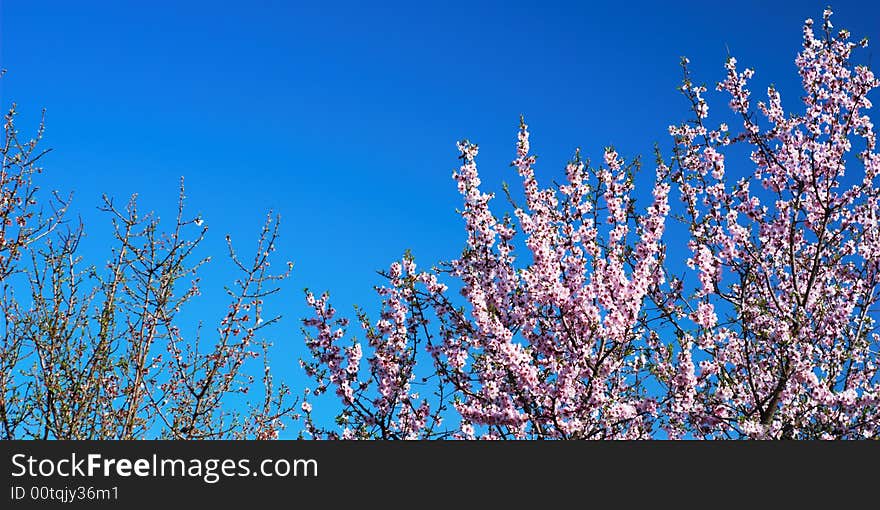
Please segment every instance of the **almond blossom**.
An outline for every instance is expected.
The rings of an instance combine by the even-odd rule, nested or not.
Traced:
[[[850,64],[852,50],[867,44],[851,42],[847,31],[832,31],[830,9],[825,11],[818,37],[811,19],[804,24],[803,48],[795,61],[804,87],[798,112],[783,111],[781,92],[769,86],[765,100],[754,100],[748,86],[754,72],[730,58],[718,90],[728,95],[730,108],[741,119],[741,131],[732,134],[725,125],[714,128],[709,124],[704,101],[692,85],[685,65],[684,93],[694,106],[695,121],[670,128],[676,143],[676,174],[690,232],[690,267],[700,283],[692,297],[675,292],[675,305],[662,307],[678,332],[680,353],[676,359],[655,355],[656,370],[669,392],[666,425],[671,435],[691,434],[696,437],[803,438],[874,438],[880,426],[880,379],[877,372],[878,339],[874,314],[878,288],[878,238],[877,210],[880,193],[876,180],[880,162],[873,125],[866,112],[872,105],[867,96],[880,82],[867,67]],[[750,171],[725,159],[735,146],[749,147]],[[697,358],[702,369],[693,377],[688,375]],[[685,319],[690,318],[696,327],[688,334]]]

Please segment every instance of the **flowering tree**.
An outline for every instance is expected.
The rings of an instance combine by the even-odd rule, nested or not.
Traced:
[[[307,296],[316,314],[304,323],[318,331],[306,340],[313,356],[304,366],[317,382],[316,394],[333,387],[344,407],[338,418],[343,437],[418,438],[654,438],[662,428],[669,438],[874,438],[879,425],[878,339],[873,322],[880,252],[877,212],[880,193],[874,183],[880,164],[866,96],[879,82],[866,67],[849,64],[854,45],[845,30],[833,34],[829,11],[824,12],[823,35],[817,39],[809,19],[804,27],[804,48],[796,61],[804,86],[803,113],[787,115],[773,86],[754,113],[746,85],[754,71],[738,71],[733,57],[726,63],[727,77],[717,87],[731,96],[730,107],[742,119],[743,131],[734,135],[725,124],[710,129],[705,87],[692,84],[685,59],[684,93],[696,114],[693,121],[669,128],[676,143],[671,166],[658,157],[652,204],[638,216],[633,198],[633,170],[609,147],[599,168],[591,169],[576,156],[568,166],[565,185],[541,189],[536,178],[525,124],[521,125],[514,164],[523,183],[525,202],[509,215],[499,218],[488,207],[493,195],[483,193],[475,162],[478,147],[465,141],[459,145],[463,165],[454,175],[463,198],[467,245],[461,257],[430,272],[417,272],[410,256],[383,274],[391,285],[378,289],[384,299],[382,317],[376,324],[359,315],[368,343],[341,347],[347,322],[337,318],[326,297]],[[669,180],[677,184],[684,204],[680,215],[690,231],[688,264],[698,283],[692,294],[667,260],[661,239],[668,213]],[[731,184],[724,154],[732,146],[748,146],[753,169]],[[430,381],[436,386],[432,397],[416,402],[412,385]],[[339,437],[338,429],[317,428],[307,412],[308,431],[319,437]],[[451,297],[442,281],[459,289],[463,300]],[[359,362],[367,354],[370,372],[363,375]]]
[[[626,165],[612,148],[606,150],[603,167],[591,170],[577,155],[567,167],[567,183],[557,188],[540,188],[535,176],[527,126],[521,122],[515,165],[524,185],[525,206],[514,206],[514,216],[498,219],[488,207],[493,195],[483,193],[475,162],[477,146],[465,141],[459,144],[463,165],[454,175],[463,198],[467,246],[461,258],[434,272],[417,272],[411,256],[393,265],[385,275],[392,286],[379,289],[385,304],[381,320],[373,324],[360,315],[372,351],[369,377],[360,376],[358,364],[364,350],[358,342],[343,350],[337,343],[344,337],[345,320],[329,323],[335,313],[325,297],[307,296],[317,315],[305,322],[319,332],[307,341],[316,361],[304,366],[318,381],[318,392],[333,384],[345,407],[340,418],[346,437],[430,437],[437,434],[466,438],[650,438],[658,400],[647,392],[641,305],[647,292],[661,281],[662,234],[668,209],[667,167],[659,162],[652,203],[644,215],[636,215],[632,196],[635,164]],[[426,399],[417,405],[410,394],[420,345],[430,352],[437,388],[433,407]],[[468,307],[466,311],[446,294],[447,287],[438,282],[438,273],[457,280]],[[460,417],[455,427],[438,429],[446,408],[451,405]],[[520,232],[525,262],[516,257]],[[438,325],[429,327],[429,315]]]
[[[815,36],[812,19],[805,22],[803,49],[795,61],[804,87],[803,109],[793,114],[784,112],[780,93],[772,85],[754,112],[747,84],[754,71],[739,71],[735,58],[726,63],[727,76],[716,88],[730,95],[730,109],[742,119],[742,131],[733,135],[723,123],[717,129],[707,125],[708,107],[702,95],[706,89],[692,84],[685,68],[684,94],[690,99],[695,115],[693,122],[674,127],[676,174],[690,230],[690,265],[701,283],[693,296],[686,296],[677,285],[667,295],[672,306],[661,306],[679,333],[680,351],[674,358],[661,344],[653,354],[657,373],[670,392],[665,423],[672,436],[690,433],[698,437],[807,438],[874,438],[879,428],[880,381],[877,374],[878,340],[873,315],[877,297],[880,232],[877,220],[880,192],[875,183],[880,165],[872,123],[864,112],[872,105],[866,95],[880,83],[867,67],[850,65],[851,51],[857,47],[846,30],[832,32],[831,11],[825,10],[821,36]],[[753,169],[733,182],[724,153],[735,145],[748,145]],[[691,318],[697,329],[686,332],[679,318]]]
[[[6,117],[2,173],[0,177],[0,327],[0,438],[86,439],[276,437],[294,411],[287,386],[274,387],[268,364],[264,364],[263,397],[251,404],[243,397],[256,383],[244,366],[250,358],[265,358],[268,342],[257,335],[279,318],[263,315],[263,298],[278,291],[276,282],[288,275],[269,273],[269,260],[278,232],[278,222],[267,217],[253,260],[239,259],[228,237],[230,257],[241,275],[228,290],[230,306],[218,328],[205,336],[200,330],[186,331],[176,318],[183,306],[200,293],[197,269],[209,260],[193,258],[208,229],[201,219],[186,217],[182,182],[176,219],[164,230],[156,216],[139,212],[134,198],[121,210],[107,197],[102,208],[110,215],[115,231],[109,260],[103,269],[85,265],[77,253],[84,227],[64,225],[65,202],[55,199],[44,213],[33,178],[41,170],[35,164],[45,152],[35,152],[43,127],[33,141],[20,142],[13,123],[15,108]]]
[[[307,433],[316,438],[335,438],[426,439],[447,437],[450,432],[441,428],[443,413],[447,410],[449,393],[444,380],[428,371],[419,379],[416,372],[418,351],[431,341],[426,314],[431,297],[445,290],[434,275],[417,272],[412,256],[406,255],[402,262],[396,262],[382,275],[388,279],[390,286],[376,288],[382,299],[381,318],[373,323],[364,311],[358,311],[358,319],[371,352],[366,372],[361,368],[365,348],[356,340],[347,346],[340,346],[349,323],[347,319],[336,317],[337,312],[329,303],[328,293],[318,297],[306,290],[307,302],[314,311],[314,316],[303,321],[306,344],[312,356],[312,361],[300,361],[306,373],[316,381],[315,388],[306,388],[306,395],[318,396],[331,388],[344,406],[336,421],[342,428],[341,433],[332,428],[317,426],[312,415],[312,405],[305,399],[302,405]],[[414,383],[420,385],[437,382],[434,405],[414,390]]]

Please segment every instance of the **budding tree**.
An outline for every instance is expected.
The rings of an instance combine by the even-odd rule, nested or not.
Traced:
[[[29,248],[51,233],[55,229],[67,205],[56,197],[49,204],[51,213],[45,216],[42,210],[37,208],[37,196],[39,188],[35,185],[34,176],[42,172],[38,162],[49,150],[41,151],[36,149],[45,129],[42,120],[35,138],[22,141],[15,126],[16,107],[14,103],[5,116],[4,129],[4,140],[0,150],[3,165],[0,169],[0,318],[4,327],[0,352],[0,421],[3,437],[9,438],[29,416],[29,402],[33,397],[30,382],[25,378],[15,378],[15,372],[20,360],[26,356],[25,333],[20,319],[26,312],[17,302],[10,280],[21,271],[22,258],[26,259]]]
[[[141,213],[134,198],[122,209],[106,197],[102,209],[110,216],[114,230],[108,262],[102,267],[86,264],[78,250],[84,229],[62,222],[66,204],[56,199],[43,208],[33,179],[40,169],[35,164],[45,152],[35,151],[43,128],[32,141],[20,142],[13,123],[14,107],[6,118],[0,193],[0,325],[4,329],[0,347],[0,434],[3,438],[128,439],[156,437],[186,439],[217,438],[275,438],[294,413],[287,386],[274,384],[265,355],[269,345],[262,330],[279,318],[264,315],[264,299],[278,291],[276,283],[290,273],[270,273],[269,261],[278,233],[278,221],[268,216],[253,259],[239,258],[227,237],[230,257],[240,277],[227,290],[229,306],[216,329],[203,330],[201,323],[188,326],[177,319],[182,307],[200,294],[199,268],[209,260],[196,255],[208,229],[201,219],[186,215],[182,182],[176,215],[166,228],[155,215]],[[253,358],[263,358],[262,396],[252,401],[243,396],[256,385],[254,371],[243,367]]]

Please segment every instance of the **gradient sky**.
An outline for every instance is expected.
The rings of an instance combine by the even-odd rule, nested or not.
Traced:
[[[539,180],[558,176],[577,146],[596,161],[611,143],[625,156],[650,155],[655,141],[667,154],[672,144],[665,128],[689,117],[685,99],[674,90],[681,78],[679,57],[689,56],[695,81],[713,84],[722,77],[726,54],[757,70],[755,93],[774,82],[788,105],[801,94],[794,64],[805,17],[819,19],[826,2],[614,2],[600,7],[591,2],[537,2],[389,3],[368,7],[359,3],[238,1],[69,2],[67,1],[2,2],[2,67],[9,71],[0,84],[3,107],[16,100],[22,133],[34,128],[41,108],[47,108],[46,146],[55,149],[46,159],[42,187],[75,192],[74,213],[82,216],[90,233],[82,252],[94,264],[107,258],[107,220],[95,209],[103,192],[123,200],[137,191],[142,208],[168,215],[174,205],[178,178],[185,175],[191,211],[200,212],[212,229],[202,254],[220,255],[227,232],[247,250],[269,208],[283,215],[277,261],[293,260],[296,271],[273,306],[286,318],[274,331],[278,346],[274,364],[284,373],[299,374],[294,361],[303,351],[297,319],[305,313],[301,289],[331,290],[339,310],[374,303],[371,287],[380,282],[375,273],[410,248],[423,265],[459,255],[465,238],[455,208],[461,204],[451,174],[458,163],[455,142],[465,137],[480,144],[479,168],[488,189],[500,190],[501,181],[516,182],[511,167],[519,114],[525,114],[539,161]],[[834,24],[880,44],[880,3],[834,1]],[[192,309],[209,324],[225,313],[221,285],[230,278],[229,266],[218,260],[205,271],[205,297]],[[875,45],[857,57],[876,66]],[[710,93],[710,106],[722,110],[727,101]]]

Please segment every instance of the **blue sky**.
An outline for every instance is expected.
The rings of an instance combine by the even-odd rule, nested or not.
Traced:
[[[287,319],[274,331],[278,346],[274,365],[298,381],[296,358],[303,352],[298,320],[305,312],[301,288],[330,289],[340,310],[374,302],[371,286],[379,282],[375,274],[409,247],[423,265],[458,255],[465,239],[455,208],[461,204],[450,172],[457,166],[455,142],[466,137],[481,144],[479,164],[485,185],[499,191],[501,181],[516,182],[511,167],[519,114],[527,116],[543,182],[559,175],[576,146],[595,160],[610,143],[626,156],[650,155],[655,141],[669,154],[668,125],[689,118],[685,100],[674,90],[681,78],[679,56],[690,57],[695,80],[712,84],[723,76],[722,65],[729,50],[743,64],[757,69],[755,92],[774,82],[790,102],[801,92],[793,61],[800,44],[802,20],[820,17],[826,2],[616,2],[598,6],[590,2],[485,2],[392,4],[269,2],[76,2],[35,0],[2,3],[2,67],[9,71],[0,84],[3,105],[18,102],[22,132],[35,126],[41,108],[47,108],[46,146],[55,150],[46,160],[43,187],[75,192],[74,212],[82,216],[90,232],[83,253],[96,264],[106,259],[106,219],[95,209],[103,192],[122,200],[137,191],[143,208],[169,214],[175,201],[177,180],[185,175],[191,211],[201,213],[212,229],[203,253],[221,254],[224,233],[243,243],[254,239],[268,208],[283,215],[278,261],[293,260],[296,271],[274,306]],[[880,5],[866,2],[834,2],[835,24],[880,45]],[[205,296],[196,308],[209,323],[223,313],[221,284],[229,278],[229,266],[217,261],[206,271]],[[716,113],[727,101],[710,94]],[[877,51],[874,45],[858,58],[869,59]]]

